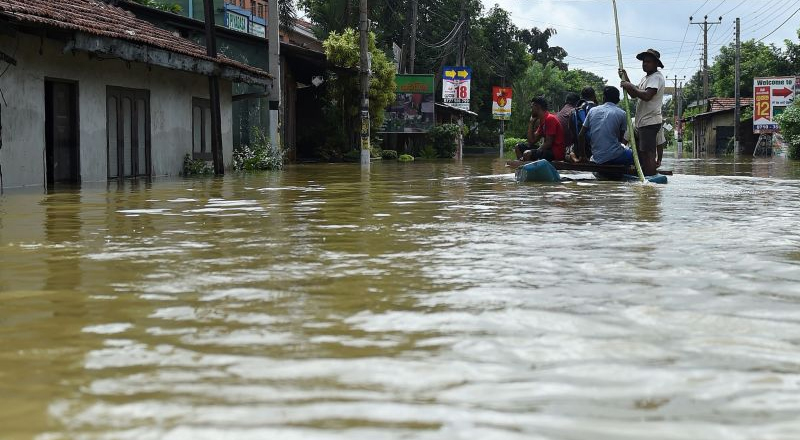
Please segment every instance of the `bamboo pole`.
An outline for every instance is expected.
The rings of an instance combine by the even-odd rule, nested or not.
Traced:
[[[623,90],[623,95],[627,119],[627,125],[630,136],[630,143],[635,167],[640,180],[644,183],[646,180],[642,170],[638,156],[637,148],[634,133],[634,129],[630,113],[630,103],[628,93]],[[621,48],[620,35],[617,11],[616,0],[612,0],[616,30],[616,45],[619,65],[619,69],[623,69],[623,61]],[[622,80],[629,81],[629,78],[621,78]]]

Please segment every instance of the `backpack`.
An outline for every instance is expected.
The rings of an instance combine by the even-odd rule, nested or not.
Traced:
[[[579,107],[575,108],[572,113],[572,124],[574,132],[573,135],[576,140],[581,129],[590,109],[597,105],[591,102],[585,102]],[[587,140],[589,139],[588,132],[587,134]]]
[[[569,126],[572,130],[573,139],[575,139],[575,148],[577,148],[578,142],[578,135],[583,127],[583,121],[585,121],[590,109],[598,104],[589,101],[584,101],[584,103],[577,107],[572,112]],[[585,153],[591,157],[592,145],[592,139],[588,132],[586,134],[586,149]]]

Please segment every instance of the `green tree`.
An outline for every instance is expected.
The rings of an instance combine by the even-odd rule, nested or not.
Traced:
[[[548,28],[541,30],[536,27],[529,30],[527,29],[520,31],[519,40],[527,46],[528,52],[532,55],[532,59],[542,64],[552,62],[554,66],[562,70],[567,70],[567,65],[563,59],[569,54],[562,47],[556,46],[550,46],[549,40],[552,36],[557,34],[557,30],[553,28]]]
[[[608,83],[605,79],[591,72],[580,69],[576,69],[572,70],[567,70],[563,75],[566,90],[572,92],[579,93],[585,86],[589,86],[593,87],[597,95],[598,99],[602,99],[602,93],[603,87]]]
[[[360,106],[360,88],[358,76],[353,73],[344,72],[338,75],[332,75],[327,87],[328,97],[325,112],[331,129],[330,133],[339,133],[339,136],[331,136],[329,148],[342,152],[355,147],[359,129],[356,123],[359,116]],[[384,110],[395,97],[395,78],[394,67],[383,52],[375,46],[375,34],[369,33],[369,51],[372,59],[369,95],[370,105],[370,118],[373,128],[383,124]],[[360,65],[359,35],[354,29],[350,28],[341,33],[331,32],[323,44],[328,61],[339,67],[356,71]]]
[[[790,72],[796,74],[800,73],[800,44],[799,44],[787,39],[784,42],[786,46],[785,56]],[[798,41],[800,42],[800,28],[797,32]]]
[[[751,39],[741,44],[740,67],[740,92],[742,97],[752,97],[754,77],[791,75],[793,72],[790,64],[780,48],[773,45],[768,45]],[[709,86],[713,96],[726,97],[733,97],[735,92],[735,44],[730,44],[721,48],[710,69],[713,80],[713,87]]]
[[[555,110],[555,103],[563,100],[564,91],[566,87],[563,77],[563,72],[552,63],[543,64],[534,61],[517,81],[513,85],[512,115],[510,123],[507,127],[507,135],[515,137],[526,138],[528,123],[530,116],[530,100],[537,96],[544,96],[550,105],[551,110]]]

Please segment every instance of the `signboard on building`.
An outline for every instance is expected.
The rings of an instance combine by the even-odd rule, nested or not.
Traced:
[[[492,111],[493,119],[502,120],[509,120],[511,116],[512,106],[512,100],[513,90],[509,87],[502,87],[494,86],[492,93]]]
[[[753,121],[753,132],[757,134],[766,133],[772,133],[778,131],[779,127],[775,119],[785,108],[794,102],[796,90],[795,91],[796,77],[769,77],[767,78],[754,78],[754,89],[753,96],[754,100]]]
[[[427,133],[434,125],[435,82],[434,75],[397,75],[395,77],[396,87],[396,99],[385,111],[384,125],[377,131],[383,133]]]
[[[256,36],[264,38],[266,38],[266,26],[254,21],[250,21],[249,26],[249,33]]]
[[[225,10],[225,25],[227,28],[247,33],[248,31],[248,25],[249,19],[246,15],[242,15],[237,13],[230,10]]]
[[[471,92],[471,76],[472,72],[471,68],[463,66],[446,66],[443,70],[443,79],[442,96],[443,102],[454,107],[469,111],[470,96]]]

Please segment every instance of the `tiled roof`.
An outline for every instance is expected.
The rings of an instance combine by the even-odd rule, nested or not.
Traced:
[[[206,55],[206,48],[190,40],[183,38],[143,20],[138,19],[131,12],[98,0],[0,0],[0,16],[6,16],[21,22],[50,26],[58,28],[83,32],[95,35],[123,40],[193,57],[244,70],[261,77],[269,77],[268,73],[260,69],[232,60],[221,55],[216,59]]]
[[[712,97],[714,98],[709,98],[710,107],[709,111],[717,111],[722,110],[731,109],[735,107],[735,98]],[[752,98],[740,98],[740,105],[743,106],[752,104]]]

